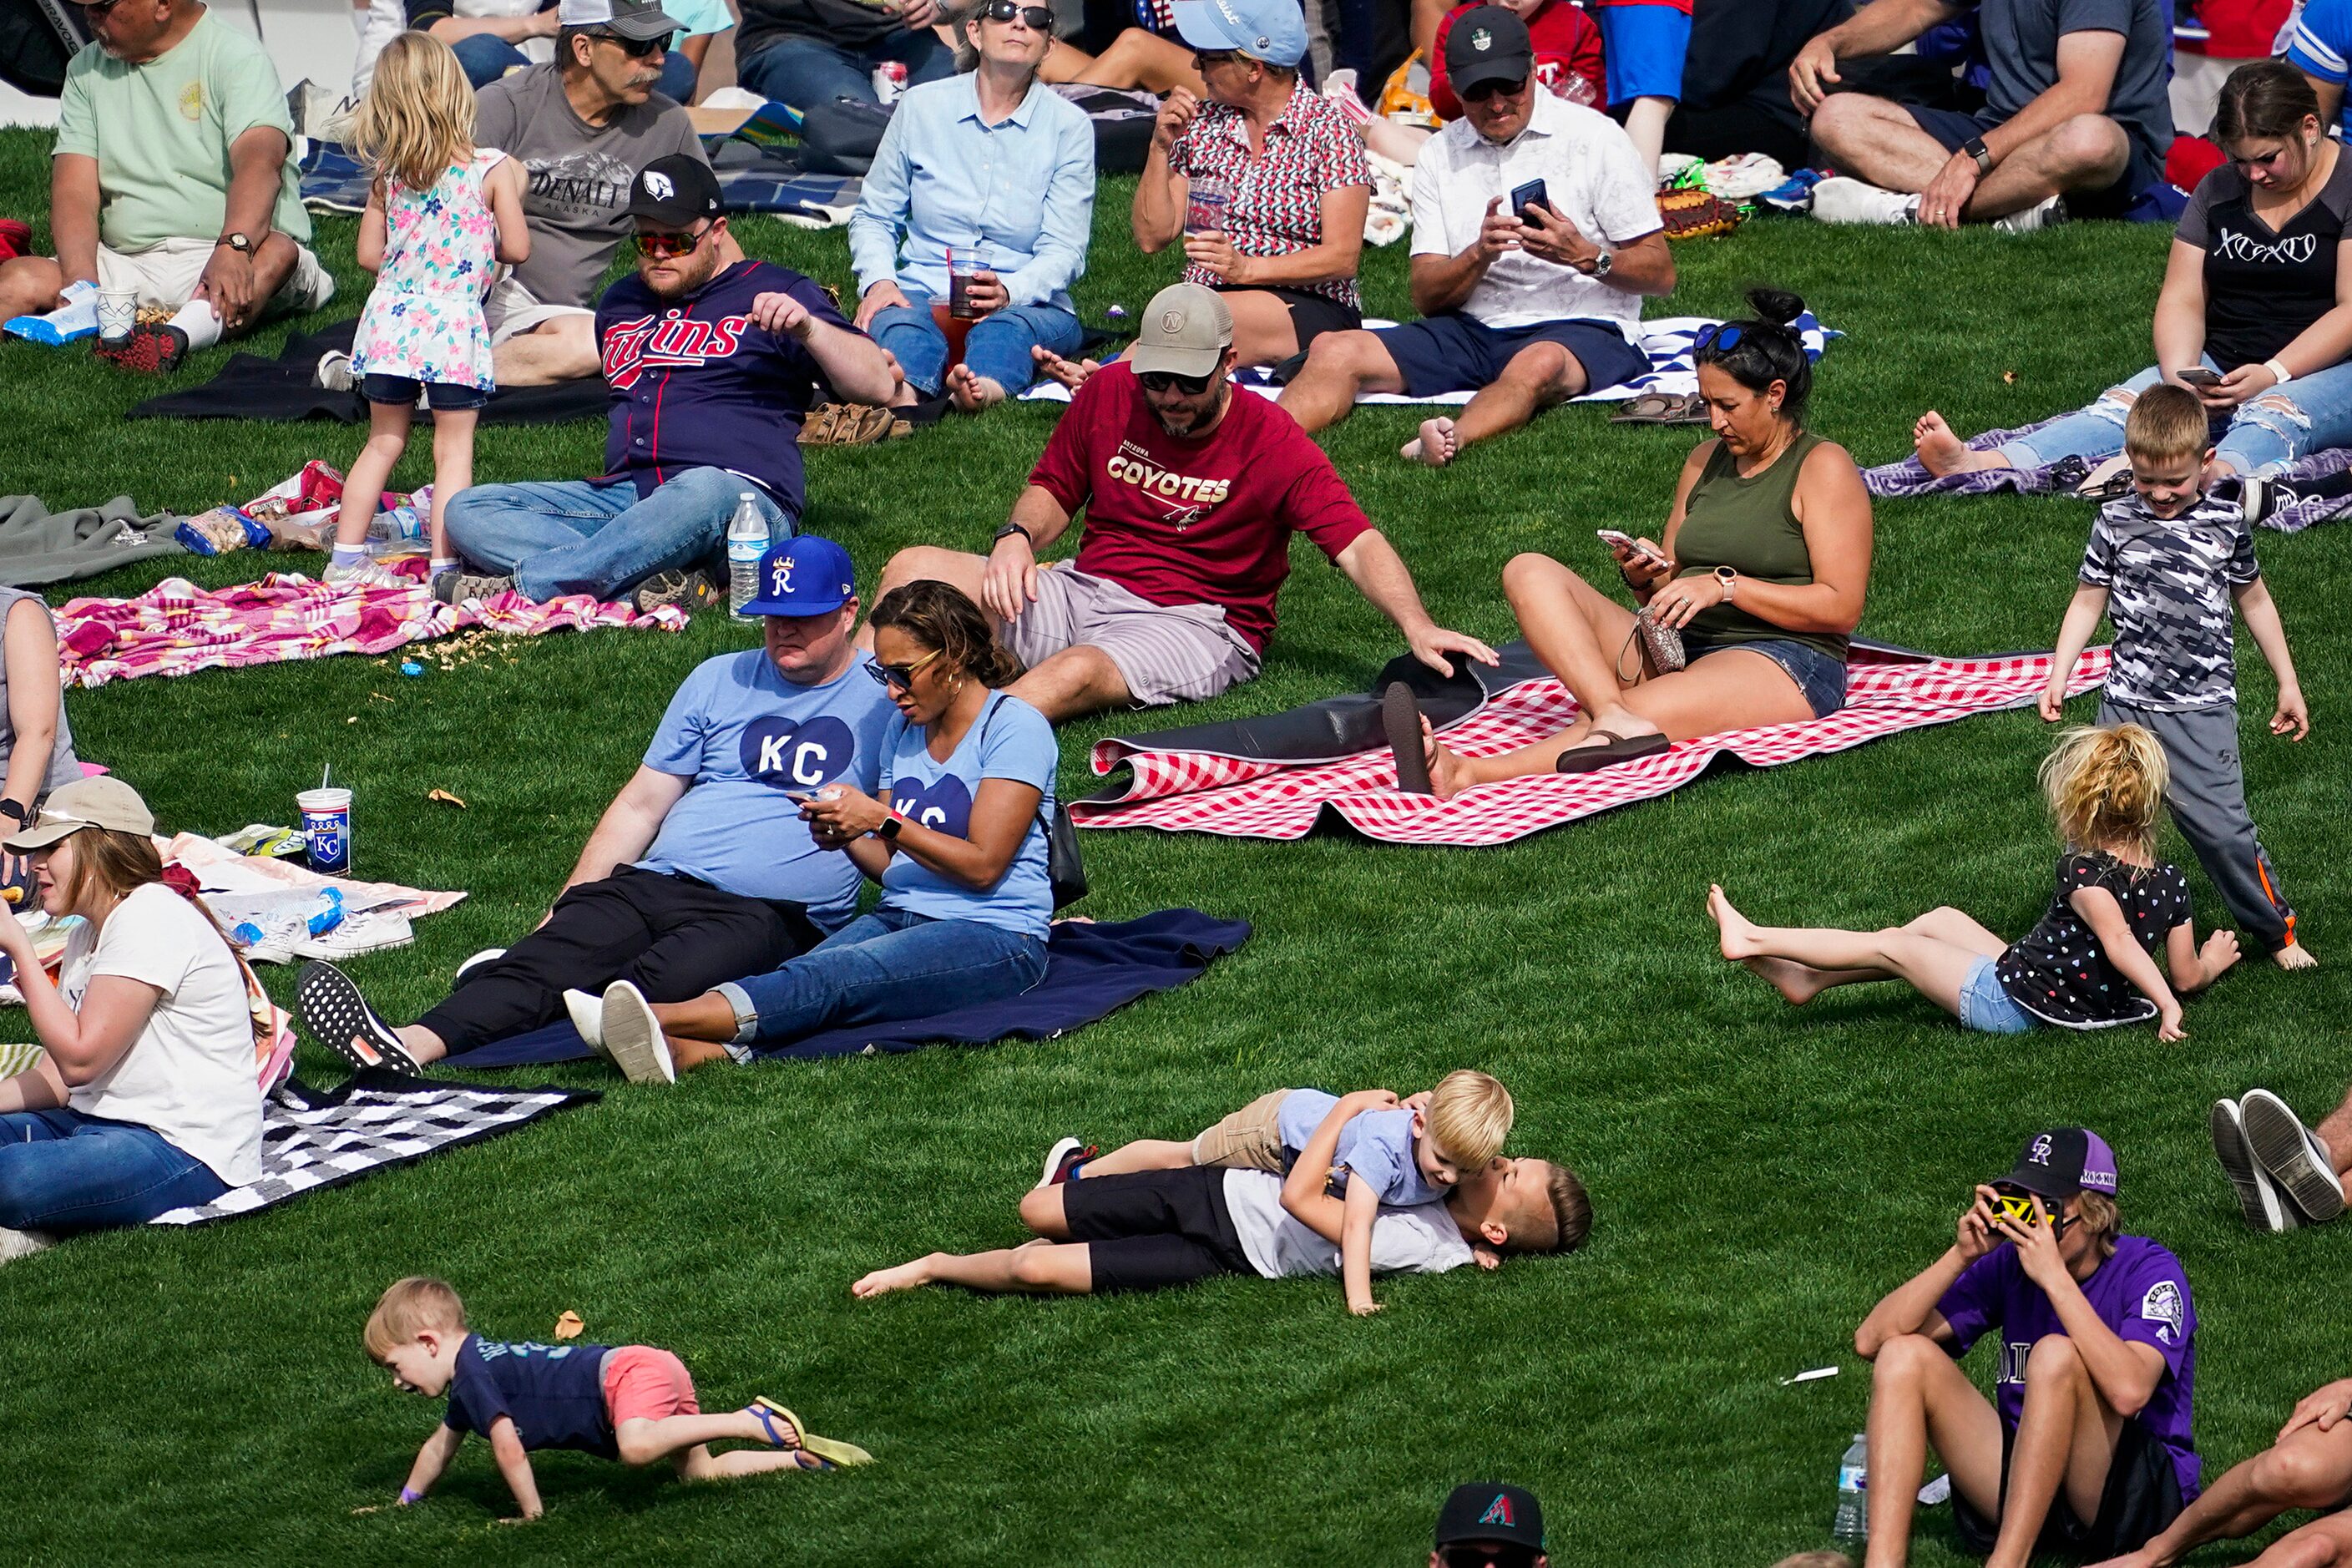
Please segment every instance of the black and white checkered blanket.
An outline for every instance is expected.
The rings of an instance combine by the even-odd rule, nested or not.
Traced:
[[[168,1211],[150,1223],[187,1226],[236,1217],[267,1208],[310,1191],[348,1184],[383,1169],[407,1164],[435,1152],[510,1132],[553,1112],[600,1100],[596,1092],[552,1088],[514,1089],[423,1080],[378,1070],[362,1072],[333,1091],[319,1091],[290,1079],[265,1100],[261,1180],[229,1190],[213,1203]]]

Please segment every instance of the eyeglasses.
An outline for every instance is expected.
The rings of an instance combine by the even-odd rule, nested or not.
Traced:
[[[1693,355],[1712,352],[1720,354],[1728,353],[1737,348],[1745,334],[1742,324],[1735,322],[1717,322],[1702,329],[1694,341]]]
[[[1165,372],[1140,373],[1136,379],[1149,392],[1165,394],[1172,389],[1189,396],[1197,396],[1206,392],[1214,377],[1214,374],[1200,376],[1185,376]]]
[[[1527,89],[1529,79],[1523,77],[1515,81],[1488,80],[1458,91],[1458,96],[1466,101],[1484,101],[1497,95],[1516,96]]]
[[[633,237],[639,254],[656,259],[670,259],[693,253],[716,226],[715,223],[685,234],[670,234],[656,232],[639,232]]]
[[[602,41],[612,43],[621,49],[624,54],[634,59],[646,59],[664,53],[668,47],[671,35],[664,34],[646,39],[633,39],[609,33],[599,33],[591,35]]]
[[[1050,35],[1054,29],[1055,16],[1052,8],[1042,5],[1021,5],[1014,0],[990,0],[982,12],[987,19],[1002,23],[1013,21],[1017,16],[1030,30]]]
[[[887,689],[896,688],[912,692],[914,674],[940,656],[943,650],[936,649],[919,659],[905,665],[887,665],[870,661],[865,668],[871,678]]]
[[[1444,1568],[1533,1568],[1540,1554],[1538,1549],[1520,1543],[1455,1543],[1440,1550],[1439,1557]]]
[[[1242,61],[1248,58],[1239,51],[1230,50],[1195,51],[1192,62],[1197,71],[1205,72],[1210,66],[1220,64],[1231,64]]]

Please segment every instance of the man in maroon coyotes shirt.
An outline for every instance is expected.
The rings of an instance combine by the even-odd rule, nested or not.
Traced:
[[[1449,653],[1496,663],[1487,645],[1433,623],[1402,562],[1358,506],[1327,458],[1286,414],[1260,397],[1234,395],[1232,314],[1213,291],[1184,283],[1160,290],[1144,312],[1135,353],[1093,374],[1075,397],[986,557],[924,546],[899,552],[886,566],[881,591],[918,579],[945,580],[979,598],[1028,672],[1008,689],[1056,721],[1104,708],[1205,699],[1254,676],[1275,626],[1275,595],[1288,572],[1288,535],[1303,531],[1402,631],[1416,658],[1450,675]],[[1087,519],[1076,560],[1041,567],[1035,553],[1061,536],[1083,506]]]

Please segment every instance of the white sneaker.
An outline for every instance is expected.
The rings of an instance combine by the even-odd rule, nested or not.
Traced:
[[[1852,177],[1832,176],[1815,186],[1812,211],[1816,219],[1832,224],[1892,226],[1914,224],[1916,220],[1918,195],[1886,190]]]
[[[2276,1233],[2299,1228],[2300,1215],[2289,1205],[2260,1163],[2244,1127],[2241,1103],[2225,1098],[2213,1102],[2208,1120],[2214,1152],[2232,1187],[2246,1223],[2257,1232]]]
[[[2066,222],[2069,216],[2062,195],[2053,195],[2035,205],[1994,220],[1990,226],[1996,232],[2016,235],[2028,233]]]
[[[567,989],[562,994],[570,1021],[583,1040],[600,1057],[612,1059],[603,1038],[603,1000],[596,995],[576,989]]]
[[[503,956],[507,950],[503,948],[495,948],[481,951],[465,960],[454,973],[451,984],[454,989],[464,984],[469,973],[478,966],[490,963]]]
[[[2240,1101],[2244,1137],[2261,1168],[2306,1222],[2326,1223],[2344,1212],[2344,1193],[2329,1151],[2279,1097],[2264,1089],[2251,1089]]]
[[[632,1084],[675,1084],[677,1070],[665,1037],[643,994],[627,981],[615,981],[604,991],[599,1030],[606,1053]]]
[[[320,358],[314,370],[313,384],[327,390],[344,392],[352,391],[356,384],[351,354],[338,351],[330,351]]]
[[[26,1230],[22,1231],[0,1227],[0,1262],[11,1261],[48,1248],[56,1244],[56,1237],[47,1233]]]

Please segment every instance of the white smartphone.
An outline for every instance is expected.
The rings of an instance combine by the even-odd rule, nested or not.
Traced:
[[[1602,542],[1612,546],[1621,546],[1663,567],[1670,563],[1668,558],[1658,546],[1634,538],[1620,531],[1610,529],[1599,529],[1595,532]]]

